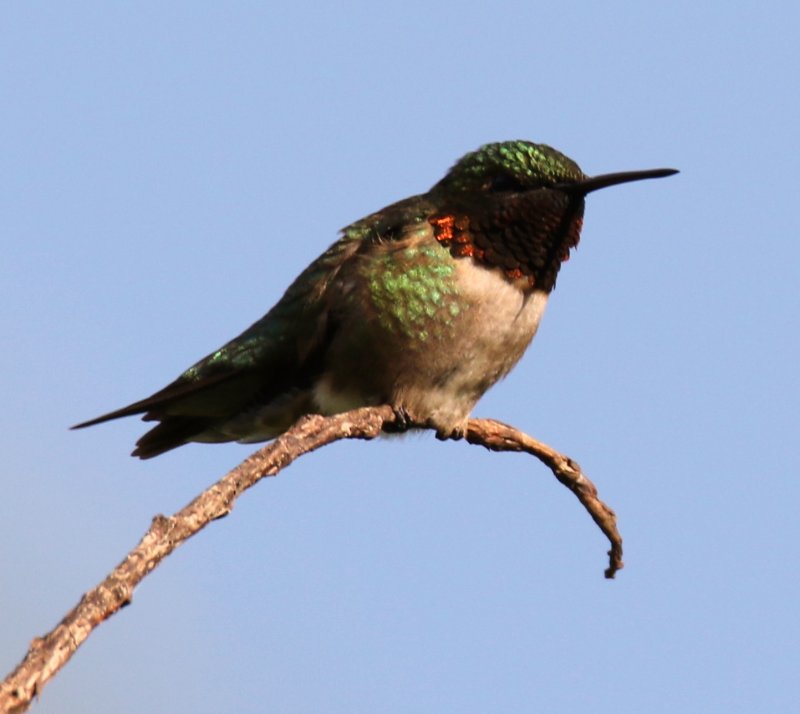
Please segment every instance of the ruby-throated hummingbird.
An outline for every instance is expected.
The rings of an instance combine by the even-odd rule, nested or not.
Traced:
[[[579,241],[586,193],[620,183],[672,175],[675,169],[656,169],[587,177],[573,161],[548,146],[521,140],[489,144],[463,157],[429,192],[399,201],[344,228],[341,237],[294,281],[277,304],[247,330],[185,371],[177,379],[148,398],[73,427],[79,428],[143,412],[143,420],[160,422],[139,440],[132,455],[147,459],[189,442],[258,442],[278,436],[305,413],[333,414],[363,406],[389,404],[408,421],[433,427],[441,438],[461,436],[476,401],[517,363],[534,336],[561,265]]]

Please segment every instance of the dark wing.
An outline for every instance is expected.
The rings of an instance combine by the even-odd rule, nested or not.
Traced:
[[[345,228],[343,236],[305,270],[294,282],[271,311],[238,336],[188,369],[174,381],[149,397],[72,427],[76,429],[131,415],[144,414],[143,420],[161,422],[139,440],[132,455],[148,458],[185,444],[204,432],[246,410],[269,403],[278,397],[311,387],[323,368],[325,350],[335,326],[328,293],[342,266],[356,255],[361,247],[372,241],[390,239],[401,233],[403,224],[410,218],[421,221],[416,212],[410,216],[415,199],[406,199]]]
[[[325,296],[328,287],[342,265],[358,248],[357,242],[345,236],[333,245],[301,274],[270,312],[238,336],[188,369],[174,381],[149,397],[72,427],[76,429],[131,415],[144,414],[143,420],[161,422],[138,441],[134,455],[147,459],[183,444],[202,432],[250,407],[268,403],[282,393],[310,384],[320,369],[325,336],[329,328]]]

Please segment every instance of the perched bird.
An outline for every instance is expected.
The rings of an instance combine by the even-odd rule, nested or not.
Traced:
[[[401,200],[344,228],[340,238],[294,281],[277,304],[247,330],[185,371],[175,381],[145,399],[73,427],[79,428],[142,412],[144,420],[160,422],[139,440],[132,455],[147,459],[189,442],[257,442],[277,437],[305,413],[333,414],[363,406],[390,404],[405,420],[434,427],[441,438],[461,436],[476,401],[517,363],[534,336],[560,268],[580,239],[586,193],[615,184],[675,174],[670,168],[587,177],[573,161],[548,146],[523,140],[488,144],[460,159],[429,192]]]

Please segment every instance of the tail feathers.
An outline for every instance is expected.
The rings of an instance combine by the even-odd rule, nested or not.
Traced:
[[[196,380],[189,380],[182,377],[151,396],[90,420],[74,425],[71,429],[80,429],[123,417],[141,414],[144,421],[157,421],[161,422],[140,438],[132,455],[145,459],[155,456],[194,440],[216,422],[223,421],[239,411],[258,391],[264,376],[252,371],[224,371]],[[224,436],[212,440],[225,441]]]
[[[167,416],[156,426],[145,434],[137,441],[135,449],[131,455],[143,459],[148,459],[185,444],[204,431],[209,425],[209,420],[202,417]]]

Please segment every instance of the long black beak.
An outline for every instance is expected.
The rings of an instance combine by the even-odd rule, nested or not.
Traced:
[[[596,190],[627,182],[666,177],[676,174],[678,170],[669,168],[611,173],[587,178],[577,182],[556,185],[555,188],[584,195]]]

